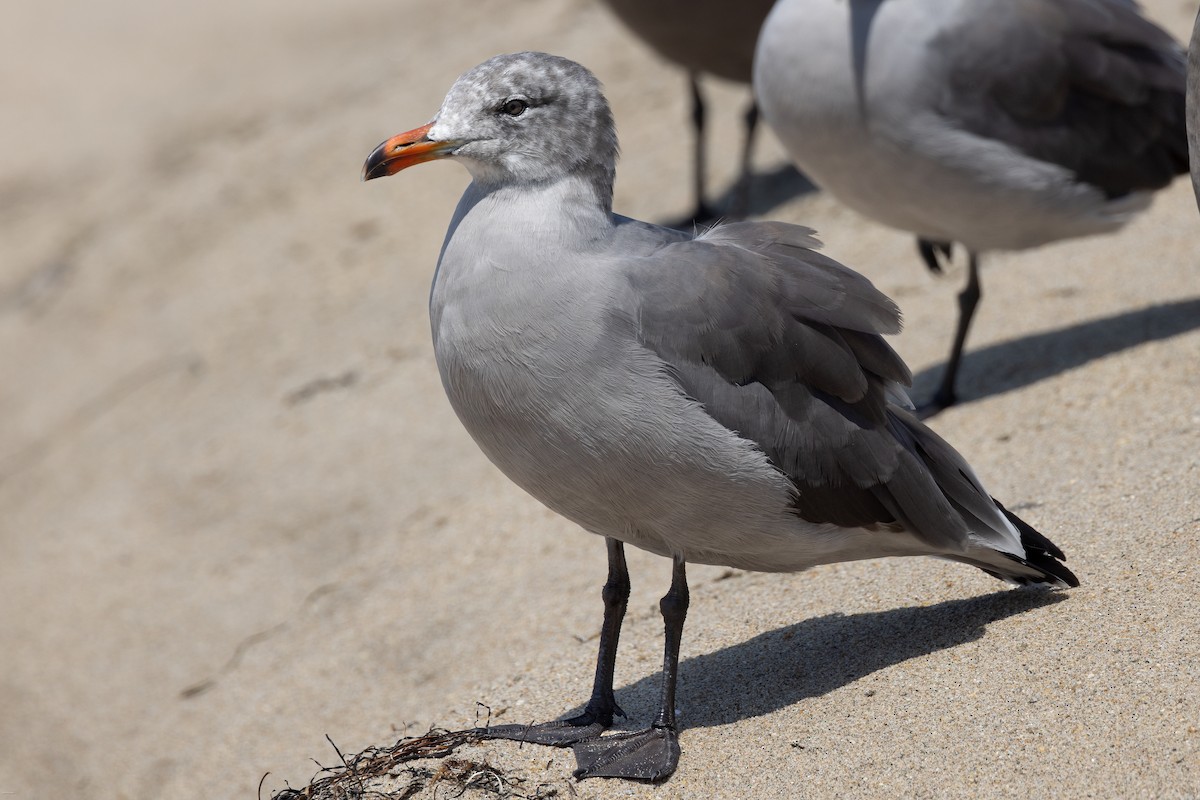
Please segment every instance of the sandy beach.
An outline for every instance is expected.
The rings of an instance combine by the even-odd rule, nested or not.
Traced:
[[[426,300],[445,226],[468,177],[457,164],[427,164],[385,181],[359,182],[361,162],[380,140],[429,121],[455,76],[497,52],[543,49],[583,62],[605,83],[622,141],[615,207],[627,215],[662,222],[690,209],[690,139],[683,75],[632,39],[601,4],[587,0],[362,0],[319,6],[271,0],[206,4],[20,2],[0,31],[0,242],[0,592],[0,796],[18,798],[249,798],[300,787],[340,757],[430,729],[550,719],[582,704],[590,687],[605,567],[603,542],[546,510],[505,479],[474,446],[445,401],[431,350]],[[571,752],[505,743],[464,746],[453,758],[494,767],[519,793],[591,798],[1200,797],[1200,219],[1189,183],[1181,178],[1122,233],[987,258],[983,295],[960,382],[965,402],[933,420],[999,499],[1061,545],[1083,586],[1067,592],[1013,591],[974,569],[928,559],[861,562],[778,576],[696,566],[680,671],[681,767],[665,785],[571,779]],[[915,395],[930,393],[946,356],[963,268],[935,281],[918,261],[911,237],[873,224],[785,176],[757,190],[754,213],[816,227],[830,255],[864,273],[903,307],[907,330],[892,342],[917,373]],[[671,576],[667,560],[630,551],[633,591],[617,666],[617,699],[639,727],[656,704],[662,628],[656,604]],[[714,186],[728,188],[734,176],[746,87],[711,82]],[[1195,2],[1147,0],[1146,13],[1183,41],[1191,32]],[[786,158],[768,132],[756,157],[759,172],[778,173]],[[459,790],[432,782],[419,797],[452,797]]]

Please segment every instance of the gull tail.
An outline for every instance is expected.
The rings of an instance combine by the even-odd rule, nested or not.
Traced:
[[[910,487],[902,494],[909,499],[909,506],[897,513],[897,518],[917,518],[915,528],[924,532],[925,538],[940,549],[937,556],[972,565],[997,578],[1016,585],[1047,585],[1063,588],[1079,586],[1079,579],[1062,563],[1066,556],[1052,542],[993,498],[958,452],[905,409],[894,405],[889,408],[893,434],[910,452],[919,457],[933,483],[952,511],[942,515],[922,510],[910,498],[922,495],[921,486]],[[958,524],[938,527],[938,521],[954,519]],[[902,488],[897,480],[890,485]]]
[[[1018,531],[1025,554],[1023,558],[1013,554],[999,551],[995,553],[1000,559],[984,564],[974,560],[969,562],[996,578],[1019,585],[1049,585],[1063,588],[1080,586],[1079,580],[1063,562],[1066,558],[1062,551],[1043,535],[993,498],[993,502]]]

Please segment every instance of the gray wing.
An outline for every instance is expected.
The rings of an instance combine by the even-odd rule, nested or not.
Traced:
[[[672,243],[655,251],[652,259],[631,259],[627,274],[631,299],[630,318],[638,339],[669,365],[681,387],[725,427],[754,442],[795,485],[794,512],[807,521],[854,527],[898,524],[951,553],[962,548],[966,529],[1014,547],[1005,522],[962,458],[908,412],[901,386],[911,382],[909,369],[880,335],[899,331],[900,317],[896,306],[864,277],[811,249],[818,245],[808,229],[780,223],[738,223],[718,228],[694,240]]]
[[[949,86],[937,107],[948,119],[973,133],[1005,142],[1035,158],[1065,167],[1112,198],[1140,189],[1158,189],[1188,169],[1188,158],[1184,119],[1185,68],[1182,48],[1165,32],[1144,18],[1130,0],[1005,0],[1001,2],[966,4],[964,18],[933,41],[931,48],[942,59]]]

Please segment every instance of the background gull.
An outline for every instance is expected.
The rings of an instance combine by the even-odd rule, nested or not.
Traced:
[[[818,253],[809,229],[781,223],[735,223],[692,236],[612,214],[612,192],[617,144],[612,117],[595,77],[575,62],[542,53],[495,56],[457,79],[432,122],[383,142],[367,159],[363,177],[371,180],[435,158],[463,162],[473,177],[454,214],[438,263],[429,304],[435,351],[445,391],[464,426],[495,465],[544,505],[607,540],[609,567],[593,692],[582,714],[563,721],[491,728],[490,736],[574,747],[581,775],[659,780],[673,773],[680,754],[674,705],[680,642],[689,599],[685,565],[690,562],[774,572],[797,572],[821,564],[889,556],[929,555],[966,563],[1013,584],[1079,585],[1058,547],[991,498],[962,457],[914,416],[904,391],[909,370],[881,337],[900,329],[897,307],[863,277]],[[614,664],[630,588],[623,547],[627,543],[673,560],[672,582],[660,605],[666,630],[658,717],[648,729],[599,737],[621,712],[613,692]]]
[[[708,202],[706,188],[706,107],[698,79],[703,73],[745,84],[751,83],[755,46],[762,23],[775,0],[746,0],[740,3],[721,0],[604,0],[627,27],[662,56],[686,68],[692,104],[692,121],[695,133],[693,175],[696,206],[687,222],[710,222],[720,215]],[[739,177],[729,215],[736,218],[744,216],[748,209],[753,144],[759,115],[757,106],[752,99],[744,114],[745,128]]]
[[[765,22],[757,51],[754,86],[765,117],[804,172],[841,201],[870,218],[917,234],[922,257],[935,272],[955,241],[969,250],[968,274],[949,362],[930,409],[953,404],[959,363],[971,318],[981,295],[978,254],[990,250],[1015,250],[1118,229],[1149,204],[1151,194],[1188,168],[1184,124],[1184,62],[1181,48],[1126,0],[986,0],[952,3],[930,0],[780,0]]]

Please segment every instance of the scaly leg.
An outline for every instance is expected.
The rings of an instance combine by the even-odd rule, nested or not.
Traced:
[[[753,147],[759,119],[759,109],[757,103],[753,99],[744,116],[745,132],[741,162],[741,169],[729,215],[732,219],[742,219],[746,217],[750,206],[750,189],[752,181],[752,163]]]
[[[713,221],[716,215],[706,202],[706,113],[704,100],[700,90],[698,75],[694,72],[688,72],[688,78],[692,101],[692,118],[695,139],[693,180],[696,205],[691,218],[694,224],[703,224]]]
[[[675,711],[675,699],[681,638],[689,602],[689,596],[684,561],[677,557],[674,561],[671,588],[659,603],[664,620],[665,638],[659,714],[651,727],[640,732],[622,733],[578,743],[574,747],[578,768],[575,773],[576,778],[595,777],[614,777],[654,781],[663,780],[675,771],[680,756]]]
[[[480,731],[485,738],[500,738],[556,746],[566,746],[597,737],[613,723],[614,715],[626,716],[614,700],[613,685],[615,663],[620,631],[630,592],[630,581],[621,541],[606,537],[608,556],[608,578],[602,590],[604,613],[592,694],[582,714],[573,718],[532,725],[513,724],[489,727]]]

